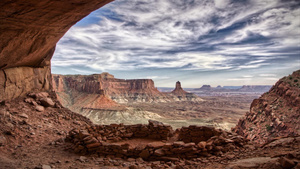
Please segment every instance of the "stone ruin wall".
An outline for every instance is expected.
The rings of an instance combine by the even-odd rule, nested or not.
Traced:
[[[225,152],[242,148],[247,141],[242,137],[234,134],[208,127],[196,126],[184,127],[175,131],[169,126],[158,122],[149,120],[149,124],[125,125],[121,124],[99,125],[90,126],[83,130],[75,129],[71,130],[66,139],[69,142],[73,144],[72,149],[77,153],[89,155],[94,154],[101,156],[110,156],[124,158],[142,158],[145,160],[156,160],[175,161],[181,158],[188,159],[204,156],[209,156],[209,154],[220,155]],[[140,145],[135,147],[127,143],[126,141],[136,138],[141,138],[153,141],[144,145]],[[161,144],[157,144],[158,141]]]

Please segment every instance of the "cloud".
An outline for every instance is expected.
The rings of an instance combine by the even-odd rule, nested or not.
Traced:
[[[276,77],[276,74],[259,74],[259,76],[264,77]]]
[[[153,80],[160,79],[168,79],[171,77],[165,76],[148,76],[145,78],[150,79],[155,79]]]
[[[53,67],[78,67],[83,68],[82,72],[94,70],[107,71],[115,70],[122,71],[134,70],[143,71],[155,69],[165,69],[185,71],[235,71],[261,69],[267,67],[278,67],[282,64],[297,67],[295,63],[299,64],[300,40],[300,6],[299,1],[257,0],[238,1],[224,0],[188,0],[184,1],[162,0],[117,0],[90,14],[91,16],[72,27],[58,43],[52,63]],[[243,80],[253,78],[249,76],[239,79]],[[260,77],[274,77],[261,74]],[[81,73],[78,69],[72,69],[76,72]],[[231,78],[237,80],[240,78]]]

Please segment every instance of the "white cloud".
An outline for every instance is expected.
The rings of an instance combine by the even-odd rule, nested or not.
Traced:
[[[264,77],[276,77],[276,74],[259,74],[259,76]]]
[[[78,66],[102,71],[117,70],[130,70],[154,68],[176,68],[182,70],[205,70],[209,71],[222,70],[229,70],[256,69],[271,65],[275,62],[280,64],[280,60],[296,53],[286,49],[299,47],[300,29],[300,8],[291,9],[289,4],[295,2],[283,2],[271,0],[251,0],[244,3],[226,0],[189,0],[183,1],[161,0],[117,0],[103,8],[107,11],[105,16],[102,12],[96,12],[101,21],[93,23],[89,25],[72,27],[61,40],[57,46],[52,65],[57,67]],[[262,41],[254,41],[262,37]],[[250,76],[242,79],[250,78]]]
[[[165,76],[148,76],[145,78],[150,79],[155,79],[153,80],[160,79],[168,79],[171,77]]]

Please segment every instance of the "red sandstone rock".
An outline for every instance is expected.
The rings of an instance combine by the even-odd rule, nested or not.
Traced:
[[[43,106],[48,107],[54,107],[55,103],[53,102],[51,98],[42,98],[39,100]]]
[[[172,93],[179,96],[180,95],[185,95],[187,92],[182,89],[181,84],[178,80],[176,83],[175,89],[170,93]]]
[[[267,142],[276,137],[283,136],[292,136],[299,135],[300,127],[298,124],[300,123],[300,118],[298,118],[300,113],[300,105],[296,99],[300,94],[300,69],[291,75],[283,78],[278,81],[270,90],[270,91],[262,95],[259,99],[255,99],[252,103],[250,109],[250,113],[246,114],[245,118],[241,119],[238,124],[233,130],[234,131],[241,135],[257,142],[263,144]]]
[[[284,169],[290,169],[294,167],[295,165],[296,167],[296,163],[293,161],[287,158],[283,157],[280,159],[279,158],[279,162],[283,168]]]

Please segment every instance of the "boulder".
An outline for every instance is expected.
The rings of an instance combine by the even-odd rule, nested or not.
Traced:
[[[257,157],[253,158],[243,159],[233,162],[230,163],[227,168],[229,169],[242,168],[258,168],[263,165],[268,164],[273,164],[273,166],[280,167],[277,163],[277,162],[279,158],[263,157]]]
[[[42,112],[45,110],[43,106],[39,105],[36,105],[35,108],[37,111]]]
[[[281,165],[283,169],[290,169],[294,167],[295,165],[296,167],[296,163],[293,161],[287,158],[283,157],[279,160],[279,162]]]
[[[150,155],[149,150],[145,149],[139,154],[140,157],[144,159],[148,159],[148,158]]]
[[[54,107],[55,103],[53,102],[51,98],[42,98],[39,100],[43,106],[48,107]]]

